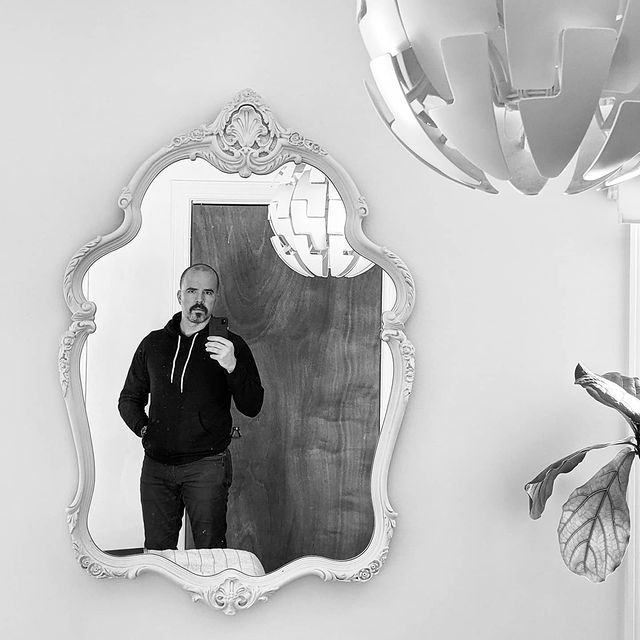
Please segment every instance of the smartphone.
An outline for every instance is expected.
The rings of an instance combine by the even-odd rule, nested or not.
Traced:
[[[228,338],[228,317],[215,317],[211,316],[209,323],[209,336],[218,336]]]

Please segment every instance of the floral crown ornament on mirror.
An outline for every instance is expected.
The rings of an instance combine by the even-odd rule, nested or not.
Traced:
[[[415,289],[412,276],[401,259],[386,248],[376,245],[365,236],[362,225],[369,208],[349,175],[320,145],[280,125],[260,96],[248,88],[237,94],[210,124],[202,125],[174,138],[141,165],[117,201],[125,216],[119,227],[107,235],[95,237],[72,256],[64,275],[63,291],[71,316],[71,322],[61,341],[58,362],[62,391],[67,408],[78,460],[78,482],[76,494],[67,510],[67,518],[74,551],[79,564],[96,578],[135,577],[145,572],[158,572],[191,593],[194,601],[202,601],[229,615],[264,600],[287,583],[306,575],[316,575],[326,581],[365,582],[378,574],[387,557],[397,515],[390,505],[387,493],[388,471],[395,443],[413,385],[415,364],[414,349],[405,332],[404,326],[414,307]],[[104,552],[94,541],[89,530],[88,516],[95,485],[95,458],[80,368],[81,355],[88,336],[96,330],[96,304],[85,297],[83,280],[88,270],[97,260],[129,243],[138,233],[142,224],[141,203],[148,188],[161,171],[178,161],[202,159],[225,173],[247,177],[269,174],[288,162],[305,163],[324,172],[344,201],[346,216],[344,234],[349,244],[362,258],[380,266],[389,277],[395,289],[395,300],[390,308],[383,311],[380,320],[380,338],[388,347],[393,365],[388,403],[383,418],[372,464],[370,494],[374,526],[369,543],[357,556],[344,560],[309,555],[301,557],[266,575],[249,575],[236,569],[226,569],[214,575],[199,575],[160,555],[146,554],[119,556]]]
[[[216,168],[229,173],[237,173],[245,179],[253,173],[262,174],[269,173],[289,160],[297,161],[298,156],[294,153],[283,153],[283,144],[287,143],[295,147],[303,147],[316,154],[327,155],[325,151],[317,144],[305,138],[299,133],[286,130],[278,124],[268,107],[257,93],[251,89],[242,90],[232,99],[211,124],[198,127],[187,134],[174,137],[168,147],[175,149],[191,142],[201,142],[210,137],[212,146],[217,147],[215,152],[196,152],[193,157],[201,157],[207,159]]]

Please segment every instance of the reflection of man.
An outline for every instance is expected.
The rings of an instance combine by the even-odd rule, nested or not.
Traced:
[[[117,404],[123,420],[142,440],[145,452],[140,487],[146,549],[175,549],[185,506],[191,523],[196,548],[225,547],[227,501],[232,472],[229,446],[232,427],[230,409],[232,397],[238,410],[248,416],[256,416],[262,407],[263,391],[255,362],[247,343],[238,335],[228,331],[228,337],[209,337],[208,328],[219,286],[219,275],[209,265],[197,264],[190,267],[182,274],[177,295],[181,307],[164,328],[153,332],[144,338],[135,353]],[[150,397],[149,414],[144,410]]]

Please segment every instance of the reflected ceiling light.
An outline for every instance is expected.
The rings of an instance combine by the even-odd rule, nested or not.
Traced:
[[[640,0],[359,0],[358,19],[361,34],[371,59],[371,69],[377,90],[367,87],[377,111],[398,140],[431,169],[463,185],[490,193],[498,192],[487,176],[507,181],[524,194],[536,194],[575,159],[574,173],[565,193],[575,194],[594,187],[613,185],[640,174]]]
[[[370,261],[358,255],[348,243],[345,236],[346,211],[343,202],[334,186],[322,172],[311,166],[303,164],[295,165],[289,163],[283,167],[279,174],[280,184],[276,189],[273,201],[268,205],[268,218],[274,234],[270,241],[282,261],[299,274],[309,277],[354,277],[374,266]]]

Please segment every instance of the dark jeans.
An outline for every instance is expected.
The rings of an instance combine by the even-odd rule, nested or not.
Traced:
[[[232,479],[232,467],[231,454],[228,449],[221,453],[206,457],[190,463],[179,465],[162,464],[146,456],[143,462],[140,484],[140,488],[145,537],[145,548],[158,550],[176,549],[183,513],[185,508],[190,520],[196,548],[226,548],[226,515],[228,494]]]

